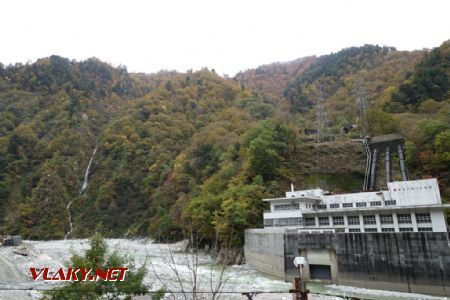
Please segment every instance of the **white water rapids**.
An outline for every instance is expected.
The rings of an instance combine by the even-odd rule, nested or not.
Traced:
[[[55,284],[39,281],[34,282],[31,277],[29,268],[42,268],[47,267],[52,270],[56,270],[61,267],[66,269],[64,262],[68,261],[74,252],[80,254],[90,246],[87,240],[75,239],[73,240],[43,241],[25,241],[24,245],[28,250],[28,256],[18,255],[12,252],[16,247],[0,247],[0,299],[5,300],[22,299],[27,300],[40,298],[41,293],[31,289],[50,289]],[[148,240],[107,239],[110,252],[116,250],[121,254],[134,258],[136,267],[145,266],[147,273],[144,279],[144,283],[150,286],[152,290],[156,290],[163,286],[172,291],[181,291],[181,285],[185,291],[192,291],[193,269],[189,261],[193,261],[194,256],[188,253],[177,251],[185,248],[178,244],[158,244]],[[218,299],[248,299],[240,293],[246,291],[277,292],[281,293],[261,293],[252,298],[256,300],[286,300],[292,297],[288,294],[291,284],[257,271],[247,265],[227,267],[222,281],[225,281],[222,291],[235,293],[222,293]],[[415,300],[424,299],[428,300],[447,299],[424,295],[374,290],[369,290],[343,286],[316,284],[308,284],[307,287],[311,292],[344,296],[357,296],[369,299],[390,299]],[[220,281],[220,266],[212,265],[212,259],[206,254],[202,253],[198,255],[197,282],[197,291],[209,292],[212,285]],[[310,294],[309,300],[332,300],[343,299],[342,297]],[[179,299],[184,297],[179,294],[174,296],[167,294],[166,299]],[[200,299],[211,299],[210,294],[204,294]],[[151,296],[142,296],[135,299],[149,300]]]
[[[97,144],[94,149],[91,157],[87,167],[85,171],[83,182],[81,188],[79,192],[79,196],[81,196],[87,188],[88,184],[89,174],[90,168],[97,150]],[[66,240],[71,233],[73,229],[73,225],[72,218],[70,210],[71,203],[75,200],[72,200],[74,199],[70,200],[66,207],[67,212],[68,214],[68,218],[70,227],[69,231],[65,234],[64,239]]]

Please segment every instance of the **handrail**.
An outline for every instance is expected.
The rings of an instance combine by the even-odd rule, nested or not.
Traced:
[[[367,156],[366,163],[366,171],[364,181],[363,191],[367,191],[368,189],[370,173],[370,166],[372,158],[372,157],[369,146],[368,145],[368,139],[364,137],[363,142],[364,148]]]

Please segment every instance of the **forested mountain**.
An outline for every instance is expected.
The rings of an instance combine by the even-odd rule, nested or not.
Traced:
[[[290,62],[276,63],[261,66],[255,69],[251,69],[237,74],[234,79],[239,82],[242,86],[250,89],[275,104],[283,104],[283,100],[287,100],[283,97],[287,86],[293,79],[302,74],[307,70],[317,61],[317,57],[313,56],[299,59]]]
[[[260,198],[281,195],[291,182],[300,187],[320,186],[335,191],[358,191],[362,184],[364,157],[362,146],[349,138],[365,134],[381,134],[400,131],[407,137],[408,167],[413,176],[438,176],[444,197],[449,197],[450,134],[449,55],[448,42],[433,50],[408,52],[370,45],[350,48],[325,56],[304,58],[291,62],[269,65],[239,73],[235,78],[225,79],[206,69],[184,73],[164,71],[150,75],[128,73],[125,67],[114,67],[95,58],[78,62],[55,56],[38,60],[33,64],[0,65],[0,233],[21,234],[27,238],[42,239],[63,238],[70,226],[67,205],[73,201],[70,207],[74,228],[70,236],[87,236],[98,230],[109,236],[148,236],[163,239],[179,239],[188,232],[195,232],[201,238],[240,245],[244,228],[261,226],[264,205]],[[328,120],[329,133],[334,135],[334,141],[319,143],[308,142],[303,129],[314,127],[316,93],[321,88]],[[363,88],[369,107],[365,129],[355,108],[355,85]],[[92,157],[87,190],[81,188],[86,169]],[[339,133],[343,124],[356,124],[357,128],[347,134]]]

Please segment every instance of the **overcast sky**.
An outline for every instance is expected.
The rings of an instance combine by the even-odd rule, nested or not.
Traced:
[[[450,38],[450,0],[375,0],[371,1],[329,0],[291,1],[207,0],[203,1],[175,0],[108,1],[82,0],[2,0],[0,4],[0,62],[5,64],[30,61],[54,54],[79,60],[95,56],[114,65],[125,64],[129,71],[150,73],[163,69],[182,71],[204,67],[213,68],[220,74],[234,75],[238,71],[277,61],[286,61],[310,55],[319,55],[337,51],[346,47],[373,44],[393,46],[400,50],[409,50],[435,47]]]

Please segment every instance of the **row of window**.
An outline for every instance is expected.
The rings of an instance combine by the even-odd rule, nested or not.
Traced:
[[[417,231],[422,232],[432,232],[432,228],[430,227],[422,227],[417,229],[419,230]]]
[[[431,217],[429,213],[416,213],[415,215],[417,224],[418,223],[431,223]],[[401,224],[408,224],[412,223],[411,216],[410,214],[397,214],[398,223]]]
[[[431,217],[429,213],[415,213],[417,223],[431,223]],[[411,214],[397,214],[397,219],[399,224],[412,224]],[[380,224],[394,224],[393,216],[389,214],[380,214]],[[375,225],[377,224],[375,215],[364,215],[363,218],[363,225]],[[360,225],[360,216],[347,216],[348,225]],[[333,216],[332,219],[333,225],[344,225],[344,216]],[[330,221],[329,217],[319,217],[318,220],[320,226],[326,226],[330,225]],[[315,218],[311,217],[309,218],[305,218],[305,226],[316,226]]]
[[[367,228],[363,230],[366,232],[378,232],[377,228]],[[395,229],[393,228],[382,228],[382,232],[395,232]],[[361,229],[357,228],[351,228],[350,227],[349,232],[361,232]],[[411,230],[403,230],[406,231],[412,231],[412,227]],[[404,229],[410,229],[408,228],[401,228]]]
[[[394,228],[382,228],[382,232],[395,232]],[[377,228],[367,228],[363,231],[368,232],[378,232]],[[357,232],[361,232],[361,229],[357,228],[350,228],[349,231],[351,233]]]
[[[264,219],[264,226],[268,227],[275,226],[295,226],[304,224],[306,226],[316,226],[316,219],[313,217],[307,217],[303,220],[300,216],[295,218],[288,218],[268,219]],[[429,213],[415,213],[417,223],[431,223],[431,217]],[[397,214],[397,220],[399,224],[412,224],[411,214]],[[380,214],[380,224],[394,224],[393,216],[389,214]],[[377,224],[375,215],[363,215],[363,225],[375,225]],[[360,216],[347,216],[348,225],[360,225]],[[332,222],[334,226],[341,225],[345,225],[344,218],[343,216],[332,216]],[[330,218],[326,216],[324,217],[318,217],[319,226],[330,226]]]
[[[421,232],[432,232],[432,228],[430,227],[424,227],[422,228],[418,228],[418,231]],[[364,231],[368,233],[373,232],[378,232],[377,228],[365,228]],[[381,232],[395,232],[395,229],[393,228],[381,228]],[[413,232],[413,228],[399,228],[399,231],[402,232]],[[357,228],[349,228],[349,232],[352,233],[357,232],[361,232],[361,229]],[[343,228],[338,228],[340,229],[335,229],[335,232],[338,233],[345,232],[345,229]]]
[[[264,222],[265,227],[282,226],[298,226],[302,224],[302,218],[282,218],[278,219],[265,219]],[[312,225],[316,223],[314,218],[305,218],[305,225],[310,226],[314,226]],[[421,227],[417,229],[420,232],[432,232],[432,227]],[[413,228],[409,227],[402,228],[398,228],[400,232],[413,232]],[[381,228],[381,232],[395,232],[395,229],[391,227]],[[343,224],[339,223],[339,225],[344,225],[343,221],[343,217],[333,217],[333,222],[337,221]],[[377,228],[365,228],[364,231],[369,233],[372,232],[378,232]],[[361,232],[361,228],[349,228],[349,232]],[[345,232],[345,228],[336,228],[334,231],[337,233]],[[319,223],[320,222],[325,225],[325,219],[319,219]]]
[[[384,203],[386,206],[395,205],[396,205],[396,200],[386,200]]]
[[[417,213],[415,214],[416,218],[416,222],[419,223],[431,223],[431,217],[429,213]]]
[[[300,208],[300,207],[299,203],[293,203],[289,204],[278,204],[274,205],[274,210],[276,211],[293,210],[299,210]]]
[[[288,218],[268,219],[264,219],[264,225],[265,227],[282,226],[297,226],[302,225],[302,218],[298,217],[299,218]]]
[[[371,207],[382,206],[382,202],[380,201],[372,201],[368,203]],[[395,205],[396,205],[396,200],[387,200],[383,202],[386,206]],[[350,208],[354,207],[354,203],[350,202],[345,202],[347,203],[342,203],[342,207],[345,208]],[[332,203],[329,205],[329,209],[340,208],[340,204],[338,203]],[[367,207],[367,202],[356,202],[356,207]],[[317,209],[327,209],[327,205],[325,204],[319,204],[318,206],[317,204]]]

